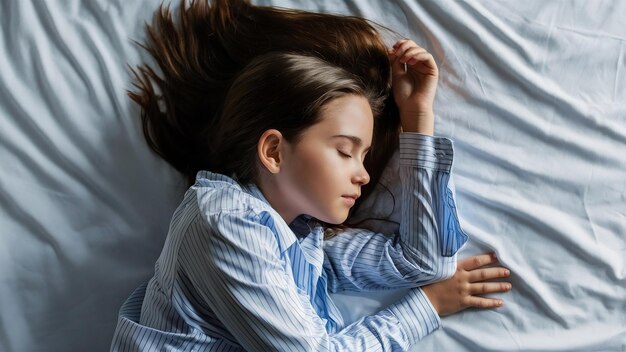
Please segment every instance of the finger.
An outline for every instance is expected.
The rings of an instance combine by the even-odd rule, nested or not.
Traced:
[[[416,55],[407,61],[407,65],[415,68],[419,72],[426,75],[431,75],[438,76],[438,70],[437,66],[433,57],[430,53],[423,51],[425,52],[420,52]]]
[[[494,267],[492,268],[478,269],[469,271],[469,275],[468,282],[476,282],[488,280],[509,277],[511,272],[507,269],[502,267]]]
[[[510,283],[500,282],[484,282],[480,283],[475,283],[470,285],[469,291],[471,295],[479,295],[491,293],[504,292],[511,290],[512,286]]]
[[[413,46],[417,46],[417,45],[413,40],[407,39],[406,38],[404,39],[398,40],[394,45],[394,49],[398,49],[398,48],[403,46],[404,45]]]
[[[423,49],[414,42],[410,40],[406,40],[406,41],[401,42],[398,46],[394,47],[395,51],[396,56],[402,56],[405,52],[411,48],[416,48]]]
[[[405,73],[404,72],[404,66],[401,62],[400,64],[399,58],[393,55],[390,55],[390,59],[392,71],[392,76],[394,76]]]
[[[393,54],[389,55],[390,60],[392,69],[392,76],[404,75],[406,72],[405,68],[405,64],[401,63],[400,61],[400,57]]]
[[[409,39],[400,39],[402,40],[398,40],[393,46],[393,48],[394,50],[402,44],[409,41]]]
[[[469,257],[463,260],[459,261],[458,266],[459,268],[470,271],[481,267],[490,264],[497,262],[497,258],[495,253],[490,253]]]
[[[483,308],[484,309],[493,308],[497,308],[502,307],[504,303],[502,300],[498,299],[485,298],[483,297],[470,296],[466,299],[465,303],[467,307]]]
[[[407,64],[411,65],[415,65],[416,63],[421,62],[428,64],[430,66],[434,66],[435,64],[434,57],[429,53],[425,51],[416,54],[408,59]]]
[[[402,63],[407,63],[410,59],[418,57],[421,54],[428,54],[425,49],[415,47],[411,47],[403,53],[400,57],[400,59]]]

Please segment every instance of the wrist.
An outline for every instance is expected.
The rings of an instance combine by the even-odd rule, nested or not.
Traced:
[[[432,306],[439,316],[441,316],[442,315],[440,310],[439,303],[436,298],[437,298],[437,296],[433,290],[433,286],[431,285],[426,285],[421,288],[424,294]]]
[[[398,325],[406,334],[408,342],[411,344],[415,343],[437,329],[441,326],[441,319],[429,300],[420,287],[408,290],[407,294],[398,301],[387,308],[398,320]]]
[[[430,135],[434,135],[434,114],[432,110],[426,111],[400,111],[400,115],[402,130],[404,132],[412,132]]]

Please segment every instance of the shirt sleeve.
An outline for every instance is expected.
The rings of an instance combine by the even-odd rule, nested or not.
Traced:
[[[200,225],[206,227],[204,231],[197,229],[190,231],[181,246],[181,266],[179,270],[185,275],[199,297],[194,298],[207,306],[219,321],[245,350],[254,351],[381,351],[404,350],[440,326],[439,318],[421,290],[413,290],[398,302],[374,315],[366,317],[331,335],[326,331],[324,319],[317,315],[306,294],[299,291],[280,252],[274,232],[267,226],[258,222],[249,214],[244,216],[240,213],[219,213]]]
[[[401,133],[400,138],[397,177],[391,179],[401,183],[395,198],[395,202],[400,201],[400,207],[395,210],[400,212],[398,232],[394,234],[377,232],[364,228],[349,228],[326,241],[324,245],[325,256],[324,267],[327,276],[329,291],[334,292],[345,290],[356,291],[406,287],[416,287],[448,278],[454,274],[456,267],[456,253],[467,240],[467,236],[461,229],[457,215],[453,188],[450,178],[453,159],[453,145],[451,139],[412,133]]]

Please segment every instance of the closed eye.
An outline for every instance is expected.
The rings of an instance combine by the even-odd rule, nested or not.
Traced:
[[[339,150],[338,151],[338,152],[342,158],[347,158],[345,159],[352,158],[352,156],[348,154],[344,153]]]

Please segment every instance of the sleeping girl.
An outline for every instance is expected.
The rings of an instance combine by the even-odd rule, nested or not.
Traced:
[[[452,192],[448,185],[453,157],[451,140],[433,136],[434,116],[432,108],[439,74],[433,56],[410,40],[401,40],[387,50],[375,28],[364,19],[254,6],[237,1],[195,2],[181,6],[178,28],[165,8],[158,11],[149,32],[148,49],[158,63],[161,75],[144,65],[136,73],[138,90],[130,95],[141,106],[144,133],[150,147],[189,179],[190,186],[172,217],[167,239],[150,282],[139,287],[122,307],[111,350],[302,351],[377,351],[406,350],[440,326],[440,317],[469,307],[496,308],[503,302],[480,295],[509,290],[507,282],[483,282],[508,276],[508,271],[500,267],[483,268],[497,259],[492,255],[475,256],[457,263],[456,252],[468,239],[459,226]],[[401,216],[397,233],[383,233],[355,226],[355,207],[380,189],[375,187],[393,154],[399,159]],[[411,287],[406,297],[373,315],[346,325],[329,294],[343,290],[358,291]]]

